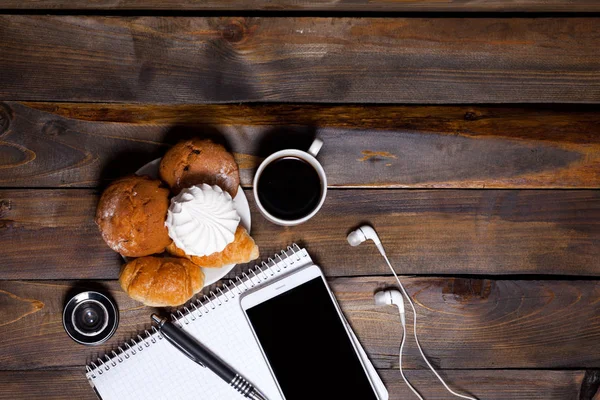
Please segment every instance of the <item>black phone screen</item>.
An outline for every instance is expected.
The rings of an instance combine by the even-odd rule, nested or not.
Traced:
[[[247,314],[277,380],[287,400],[328,399],[347,399],[376,400],[377,397],[339,316],[322,278],[317,277],[295,288],[246,310]]]

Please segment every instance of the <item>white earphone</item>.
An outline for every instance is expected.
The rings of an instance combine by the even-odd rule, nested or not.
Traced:
[[[387,290],[376,293],[374,297],[376,305],[395,305],[398,307],[403,330],[403,335],[400,347],[399,356],[399,367],[401,375],[407,385],[420,400],[424,400],[418,392],[410,383],[405,376],[402,369],[402,357],[406,336],[406,328],[404,311],[404,301],[402,295],[407,299],[413,312],[413,324],[415,341],[422,357],[430,369],[450,393],[457,397],[469,400],[477,400],[476,398],[454,392],[446,383],[429,362],[422,349],[417,336],[417,315],[415,306],[398,277],[390,262],[386,255],[380,240],[376,232],[371,226],[363,225],[356,230],[351,232],[347,237],[348,243],[353,247],[357,246],[367,240],[372,240],[375,244],[391,270],[402,292],[402,294],[396,290]]]
[[[385,257],[385,252],[380,240],[376,232],[372,227],[367,225],[363,225],[356,230],[351,232],[347,237],[348,242],[351,246],[355,247],[367,240],[372,240],[375,244],[381,254]]]
[[[398,308],[401,320],[403,327],[405,327],[405,312],[404,301],[401,293],[397,290],[387,290],[378,292],[374,295],[375,305],[396,305]]]

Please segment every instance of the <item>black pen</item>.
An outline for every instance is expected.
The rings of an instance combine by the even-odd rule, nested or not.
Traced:
[[[153,313],[151,317],[153,322],[157,323],[161,334],[173,345],[193,361],[197,363],[203,367],[208,368],[244,396],[252,400],[268,400],[256,388],[243,377],[235,371],[202,345],[198,341],[183,330],[177,327],[166,319],[163,319]]]

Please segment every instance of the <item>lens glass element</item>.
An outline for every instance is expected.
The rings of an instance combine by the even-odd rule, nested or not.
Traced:
[[[79,332],[85,335],[92,335],[97,333],[105,327],[108,317],[108,313],[105,307],[100,303],[94,300],[87,300],[77,305],[73,311],[73,317],[72,322],[75,329]]]
[[[76,305],[72,313],[72,323],[75,330],[80,333],[87,336],[92,336],[98,334],[107,326],[108,320],[108,312],[105,306],[96,300],[88,299]]]
[[[99,321],[99,317],[97,311],[92,308],[89,308],[84,311],[83,318],[83,320],[82,320],[85,325],[91,328],[93,328],[97,326]]]

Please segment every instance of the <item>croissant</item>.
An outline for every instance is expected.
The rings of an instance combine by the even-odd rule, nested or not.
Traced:
[[[192,256],[188,255],[181,249],[172,242],[167,248],[167,252],[174,256],[187,258],[197,265],[206,268],[216,268],[231,264],[246,263],[259,257],[259,249],[245,228],[239,225],[235,232],[234,241],[229,244],[220,252],[216,252],[206,256]]]
[[[146,305],[159,307],[168,306],[177,306],[183,304],[204,287],[204,274],[199,267],[188,260],[181,258],[159,257],[147,256],[132,260],[123,267],[119,280],[122,289],[132,298]]]

